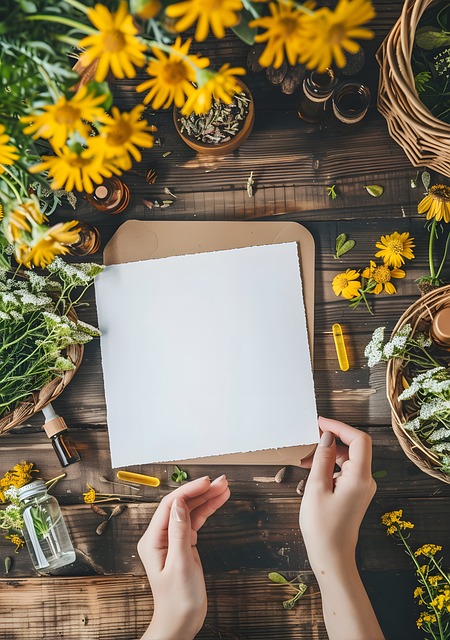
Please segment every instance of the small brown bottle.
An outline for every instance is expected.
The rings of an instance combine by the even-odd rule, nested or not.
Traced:
[[[128,186],[115,177],[109,179],[105,179],[103,183],[97,186],[92,194],[85,195],[90,204],[98,210],[104,212],[111,214],[117,214],[121,212],[128,206],[130,199],[130,192]]]
[[[78,221],[79,237],[77,241],[69,246],[69,254],[77,256],[83,256],[95,253],[99,249],[101,241],[100,233],[97,228],[83,221]]]
[[[448,306],[440,309],[434,317],[430,330],[430,336],[434,343],[442,348],[450,351],[450,306]]]
[[[51,439],[52,445],[62,467],[65,467],[81,460],[80,456],[67,433],[67,425],[62,417],[57,415],[53,409],[52,405],[48,404],[42,411],[46,420],[44,425],[44,429],[49,439]]]
[[[301,119],[309,123],[317,123],[324,120],[327,103],[332,94],[337,82],[337,78],[333,69],[328,68],[322,73],[313,70],[307,74],[303,82],[302,93],[298,108],[298,114]]]

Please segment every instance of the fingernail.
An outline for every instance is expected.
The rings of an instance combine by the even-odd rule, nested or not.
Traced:
[[[186,512],[184,507],[179,503],[178,499],[175,499],[172,505],[172,515],[176,521],[181,522],[185,522],[186,520]]]
[[[325,431],[322,436],[319,443],[319,446],[324,447],[331,447],[334,442],[334,435],[333,433],[329,431]]]
[[[206,476],[203,476],[197,479],[198,480],[203,480],[208,479],[208,480],[210,479],[208,475],[204,475]]]
[[[214,479],[211,484],[213,484],[218,482],[226,478],[225,474],[222,474],[222,475]]]

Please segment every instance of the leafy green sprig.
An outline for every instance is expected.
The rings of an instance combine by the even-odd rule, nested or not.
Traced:
[[[290,581],[281,574],[277,572],[270,572],[268,575],[269,580],[276,585],[284,585],[290,588],[290,589],[295,595],[291,598],[282,602],[283,608],[288,610],[294,608],[297,603],[307,590],[307,585],[300,581],[299,575]]]

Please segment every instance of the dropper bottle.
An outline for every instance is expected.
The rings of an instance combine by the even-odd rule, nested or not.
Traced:
[[[65,467],[81,460],[81,456],[76,449],[67,433],[67,424],[61,416],[57,415],[50,402],[47,406],[42,409],[45,419],[44,429],[47,435],[51,440],[53,447],[62,467]]]

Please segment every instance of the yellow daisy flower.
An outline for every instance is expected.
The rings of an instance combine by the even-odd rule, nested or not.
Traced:
[[[353,53],[359,51],[360,45],[351,38],[368,39],[374,38],[374,33],[360,26],[370,20],[376,15],[370,0],[339,0],[335,10],[331,11],[328,7],[319,8],[311,15],[306,15],[302,21],[303,33],[299,42],[300,54],[300,62],[304,64],[311,69],[315,69],[319,72],[323,72],[335,62],[338,67],[342,68],[346,62],[343,50]]]
[[[16,534],[13,534],[9,535],[4,535],[5,539],[10,541],[14,546],[15,544],[15,552],[18,553],[18,550],[25,544],[25,540],[20,537],[20,536]]]
[[[86,50],[80,58],[80,65],[87,66],[98,58],[99,62],[95,74],[95,80],[99,82],[104,81],[110,69],[116,78],[132,78],[136,75],[135,66],[140,67],[144,66],[146,46],[135,37],[138,31],[133,22],[133,18],[128,12],[127,3],[122,1],[117,11],[112,14],[107,7],[101,4],[96,4],[95,8],[89,8],[87,14],[93,25],[98,29],[98,33],[83,38],[79,43],[79,47]]]
[[[5,236],[10,243],[14,243],[19,240],[23,232],[30,232],[33,225],[42,225],[47,219],[40,209],[39,201],[35,196],[31,196],[29,199],[19,204],[7,215],[5,227]]]
[[[136,91],[141,92],[151,89],[142,101],[146,104],[152,101],[153,109],[168,108],[173,102],[179,109],[183,106],[186,97],[195,91],[193,84],[197,80],[195,67],[202,69],[208,67],[210,63],[209,58],[202,58],[196,55],[188,55],[192,39],[187,39],[183,45],[179,36],[173,45],[168,56],[156,47],[151,49],[156,58],[151,60],[146,70],[150,78],[137,86]]]
[[[88,484],[87,483],[88,491],[84,493],[83,494],[83,498],[85,503],[90,504],[94,503],[96,497],[96,493],[95,489]]]
[[[286,3],[279,1],[278,3],[270,2],[269,7],[271,15],[258,18],[250,22],[250,27],[266,29],[264,33],[258,34],[255,38],[255,42],[265,42],[267,43],[263,52],[259,59],[259,63],[264,67],[274,66],[276,68],[280,67],[286,56],[290,64],[293,66],[297,63],[299,55],[299,42],[303,36],[302,23],[306,16],[305,12],[299,10],[293,2]]]
[[[69,246],[79,240],[79,234],[78,221],[73,220],[71,221],[57,224],[45,230],[37,242],[30,247],[20,246],[15,251],[16,259],[21,263],[30,268],[32,264],[43,269],[49,265],[54,259],[56,255],[63,255],[69,252]]]
[[[406,275],[405,271],[395,268],[390,268],[387,264],[377,265],[374,261],[370,261],[370,266],[363,271],[362,276],[364,278],[375,281],[376,285],[372,292],[376,295],[380,293],[384,290],[389,294],[396,294],[396,289],[392,283],[390,282],[392,278],[404,278]]]
[[[43,156],[41,163],[30,167],[30,172],[35,173],[43,171],[48,171],[49,177],[53,178],[51,185],[52,189],[56,189],[63,188],[68,191],[76,190],[91,193],[94,189],[94,184],[101,184],[104,178],[110,178],[113,172],[120,176],[120,171],[113,166],[110,162],[106,162],[104,156],[100,153],[95,153],[90,147],[82,150],[78,153],[65,146],[56,151],[56,155],[52,156]]]
[[[240,19],[239,12],[243,6],[241,0],[186,0],[167,6],[166,13],[169,18],[180,18],[175,25],[175,30],[179,32],[184,31],[190,27],[197,21],[195,36],[195,40],[200,41],[205,40],[208,35],[210,27],[215,37],[219,39],[225,37],[225,29],[237,25]]]
[[[361,287],[361,283],[358,279],[360,275],[358,271],[347,269],[346,272],[340,274],[335,277],[332,282],[332,287],[336,296],[342,295],[345,299],[351,299],[359,296],[360,294],[359,290]]]
[[[19,154],[18,150],[14,145],[10,144],[10,137],[6,133],[6,129],[4,125],[0,123],[0,170],[0,174],[4,172],[4,169],[1,165],[11,165],[19,158]]]
[[[414,551],[414,556],[417,557],[421,555],[423,555],[429,557],[434,556],[438,551],[442,550],[442,546],[431,544],[426,544]]]
[[[418,203],[418,213],[420,214],[427,213],[426,218],[429,220],[435,217],[438,222],[443,219],[445,223],[450,223],[450,187],[442,184],[437,184],[430,187],[428,194]],[[1,154],[1,146],[0,148],[0,156]]]
[[[120,112],[117,107],[112,107],[111,117],[105,116],[102,120],[103,124],[100,136],[90,139],[90,151],[110,161],[123,170],[129,170],[132,164],[130,154],[138,163],[142,158],[141,151],[136,147],[152,148],[155,138],[148,132],[157,130],[154,126],[149,126],[146,120],[141,118],[145,107],[142,105],[138,105],[129,112]]]
[[[415,257],[412,249],[415,245],[413,244],[414,238],[410,238],[410,234],[407,232],[399,234],[397,231],[389,235],[381,236],[380,241],[376,243],[376,247],[381,250],[375,254],[375,257],[381,257],[388,266],[399,267],[405,262],[405,258],[409,260]]]
[[[76,131],[82,136],[87,138],[89,134],[89,126],[82,121],[94,122],[104,114],[104,110],[101,106],[107,97],[102,95],[97,96],[93,93],[89,93],[87,86],[83,85],[77,93],[69,99],[63,96],[55,104],[43,106],[43,112],[22,117],[20,121],[30,123],[24,130],[25,135],[31,134],[34,139],[41,138],[50,139],[54,148],[61,148],[66,142],[69,135]]]
[[[200,71],[197,75],[198,87],[187,99],[181,111],[183,115],[187,116],[194,112],[197,114],[207,113],[211,107],[213,98],[228,104],[232,102],[234,94],[242,90],[236,80],[235,75],[245,75],[245,70],[242,68],[233,68],[227,63],[221,67],[218,72],[213,72],[209,70]]]

